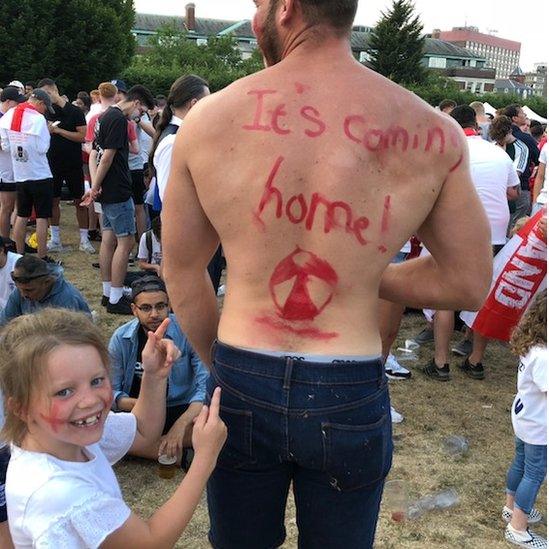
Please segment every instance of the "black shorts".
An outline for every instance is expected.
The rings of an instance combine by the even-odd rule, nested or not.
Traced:
[[[132,194],[133,200],[135,205],[140,205],[144,204],[144,197],[146,190],[144,180],[144,170],[131,170],[132,188]]]
[[[53,196],[59,199],[62,195],[62,190],[63,182],[66,182],[70,197],[73,199],[81,199],[84,194],[84,175],[82,166],[68,170],[58,171],[52,170],[53,176]]]
[[[16,201],[17,207],[17,216],[27,218],[31,216],[33,207],[34,207],[37,218],[50,218],[52,214],[53,192],[53,180],[50,178],[43,180],[16,182],[17,190],[17,197]]]
[[[0,448],[0,523],[7,522],[7,512],[5,492],[5,488],[6,476],[8,465],[10,458],[10,453],[9,446],[5,446],[2,448]]]
[[[16,192],[16,183],[12,182],[0,182],[0,192]]]

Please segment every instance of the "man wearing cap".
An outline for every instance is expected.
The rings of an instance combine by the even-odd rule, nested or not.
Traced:
[[[17,87],[21,94],[24,94],[25,92],[25,88],[21,81],[17,80],[13,80],[7,85],[10,86]]]
[[[47,239],[48,219],[52,216],[53,184],[52,175],[47,158],[47,153],[50,146],[50,135],[45,117],[46,112],[54,113],[51,100],[45,90],[37,89],[32,92],[27,102],[20,103],[15,108],[8,111],[0,120],[0,134],[3,146],[8,145],[12,162],[17,194],[17,216],[14,229],[14,236],[19,254],[24,252],[26,228],[27,221],[34,207],[36,215],[36,230],[38,245],[38,257],[47,258]]]
[[[95,249],[88,239],[88,210],[80,205],[80,200],[84,193],[84,178],[82,156],[82,144],[85,140],[86,130],[86,121],[82,110],[77,107],[60,95],[56,84],[51,78],[44,78],[38,83],[38,87],[46,92],[50,96],[54,113],[47,115],[51,137],[51,142],[48,154],[48,159],[53,176],[53,203],[51,223],[51,239],[47,246],[49,251],[63,251],[60,233],[60,203],[63,181],[67,186],[76,209],[76,216],[79,228],[80,242],[79,250],[91,254],[95,253]]]
[[[13,171],[13,167],[8,144],[4,146],[0,143],[0,235],[5,238],[10,238],[11,215],[14,209],[16,197],[16,186]],[[0,118],[12,108],[25,101],[26,97],[21,93],[17,87],[12,86],[8,86],[2,90],[0,97]]]
[[[159,454],[159,443],[161,452],[180,458],[183,449],[191,446],[191,440],[193,421],[200,411],[205,395],[207,371],[180,328],[174,314],[169,314],[170,308],[167,292],[163,281],[154,275],[148,275],[132,283],[132,311],[135,319],[119,327],[112,336],[109,345],[113,369],[113,410],[131,412],[139,394],[142,373],[141,354],[147,339],[147,332],[156,330],[163,320],[169,316],[170,322],[166,334],[181,352],[181,356],[173,366],[169,376],[168,391],[166,398],[166,419],[163,439],[140,456],[155,459]]]
[[[83,312],[91,316],[91,312],[87,303],[81,293],[71,284],[64,279],[62,268],[57,265],[49,264],[43,260],[33,255],[25,255],[18,259],[10,276],[15,284],[15,289],[8,298],[5,308],[0,314],[0,327],[12,319],[25,314],[30,314],[47,307],[61,308]]]

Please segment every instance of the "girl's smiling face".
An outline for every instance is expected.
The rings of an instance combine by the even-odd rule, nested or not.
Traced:
[[[72,345],[62,344],[47,355],[47,374],[42,385],[34,391],[25,420],[29,429],[22,445],[26,450],[46,452],[60,459],[71,461],[81,461],[85,458],[82,452],[82,447],[97,443],[102,435],[105,421],[112,402],[112,391],[107,369],[101,359],[99,352],[91,345]]]

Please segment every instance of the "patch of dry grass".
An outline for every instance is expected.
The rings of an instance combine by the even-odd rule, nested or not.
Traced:
[[[414,374],[411,380],[391,383],[391,395],[395,407],[405,415],[405,422],[395,427],[395,456],[390,478],[407,480],[413,497],[449,487],[455,487],[460,497],[460,505],[449,510],[430,513],[416,521],[397,524],[391,521],[386,510],[381,510],[375,547],[386,549],[461,548],[503,549],[508,546],[503,539],[503,524],[500,517],[504,496],[506,471],[512,459],[514,446],[510,410],[516,387],[516,360],[503,345],[491,343],[485,356],[486,380],[478,381],[469,379],[457,368],[458,358],[451,359],[452,382],[442,383],[426,379],[419,370],[432,356],[432,346],[421,349],[419,360],[410,365]],[[127,504],[142,516],[148,516],[170,497],[182,476],[181,472],[172,480],[162,480],[157,475],[156,464],[128,457],[115,467]],[[101,289],[99,271],[90,265],[99,258],[76,251],[62,256],[66,277],[82,291],[92,308],[99,312],[99,325],[106,337],[129,318],[107,314],[100,306]],[[210,547],[207,541],[208,519],[204,497],[178,547],[196,549]],[[470,442],[469,454],[455,462],[442,452],[442,440],[452,434],[464,435]],[[63,206],[63,241],[78,250],[78,238],[72,208]],[[401,344],[423,327],[422,317],[407,315],[396,343]],[[286,521],[288,536],[283,548],[288,549],[298,546],[293,502],[289,501]],[[547,509],[545,484],[536,505],[541,509]],[[536,531],[545,535],[546,526],[537,526]]]

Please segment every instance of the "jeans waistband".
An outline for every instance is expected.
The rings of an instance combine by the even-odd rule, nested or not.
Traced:
[[[376,357],[369,360],[331,363],[309,361],[290,356],[280,357],[258,353],[238,348],[216,341],[212,350],[213,361],[215,367],[223,367],[252,376],[284,380],[288,377],[290,368],[292,381],[297,382],[325,385],[352,384],[384,381],[384,367],[381,357]]]

